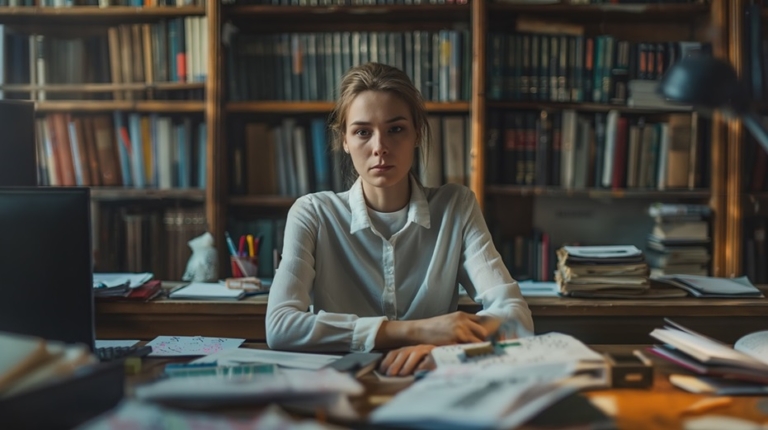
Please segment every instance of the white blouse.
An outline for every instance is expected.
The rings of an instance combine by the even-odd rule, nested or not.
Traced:
[[[306,195],[298,199],[288,212],[281,263],[275,275],[269,296],[266,318],[267,344],[274,349],[317,351],[369,351],[373,349],[376,335],[382,321],[423,319],[457,311],[460,284],[475,301],[484,307],[478,314],[515,320],[532,332],[533,324],[530,312],[516,281],[512,279],[493,243],[482,213],[472,192],[466,187],[450,183],[437,188],[424,188],[411,176],[411,194],[405,226],[387,240],[372,227],[359,178],[348,191],[340,193],[322,192]]]

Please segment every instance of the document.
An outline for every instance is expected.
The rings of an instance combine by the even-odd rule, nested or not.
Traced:
[[[154,274],[147,272],[143,273],[93,273],[93,282],[94,288],[112,288],[127,284],[128,284],[129,288],[136,288],[151,280]]]
[[[286,368],[316,370],[327,366],[339,359],[341,355],[327,355],[321,354],[299,353],[254,349],[239,348],[219,352],[193,361],[193,363],[209,363],[216,362],[221,366],[228,366],[251,363],[260,363],[275,364],[281,367]]]
[[[559,297],[559,285],[555,282],[544,282],[522,281],[518,283],[521,293],[525,297]]]
[[[547,363],[519,366],[495,365],[480,369],[471,366],[451,367],[446,370],[439,368],[420,381],[399,393],[389,402],[372,412],[371,419],[373,423],[416,428],[464,429],[485,428],[515,428],[531,418],[555,402],[576,391],[579,387],[564,382],[575,370],[573,365],[561,363]]]
[[[150,356],[156,357],[181,356],[195,356],[215,354],[221,351],[235,349],[239,347],[244,341],[244,339],[221,338],[213,337],[189,336],[159,336],[147,344],[153,348]]]

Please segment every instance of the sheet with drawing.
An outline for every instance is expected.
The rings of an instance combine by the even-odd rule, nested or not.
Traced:
[[[244,339],[192,336],[158,336],[147,344],[153,348],[150,356],[160,357],[158,356],[201,356],[213,354],[222,351],[237,348],[244,342]]]

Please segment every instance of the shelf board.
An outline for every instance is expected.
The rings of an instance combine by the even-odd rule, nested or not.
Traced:
[[[572,109],[583,112],[607,112],[611,110],[616,110],[622,113],[651,114],[684,113],[690,112],[692,110],[655,108],[645,108],[631,107],[624,105],[615,105],[599,103],[591,103],[587,102],[583,103],[561,102],[535,101],[487,101],[487,107],[493,109],[544,110],[555,110]]]
[[[41,113],[62,112],[94,112],[119,111],[128,111],[162,113],[201,113],[205,111],[205,103],[201,101],[153,101],[91,100],[75,101],[70,100],[66,101],[36,101],[36,111]]]
[[[471,6],[467,4],[453,4],[447,5],[423,4],[419,5],[361,5],[339,6],[285,6],[255,5],[223,6],[223,12],[225,16],[237,19],[247,19],[250,23],[254,20],[267,22],[282,21],[347,21],[351,18],[367,21],[385,19],[396,19],[400,21],[416,20],[423,21],[468,20],[470,16]]]
[[[295,114],[304,113],[330,113],[334,106],[334,102],[318,101],[301,101],[297,102],[287,101],[252,101],[250,102],[230,102],[226,104],[226,111],[229,113],[275,113],[280,114],[291,113]],[[469,111],[469,102],[462,101],[460,102],[427,102],[426,107],[429,112],[454,112],[465,113]]]
[[[692,190],[665,190],[665,191],[642,189],[622,189],[618,190],[608,189],[589,189],[581,190],[565,189],[558,187],[526,186],[492,185],[486,186],[486,193],[490,196],[536,196],[559,197],[600,198],[625,199],[658,199],[663,200],[683,198],[699,199],[708,198],[711,194],[709,190],[698,189]]]
[[[503,18],[511,14],[544,15],[548,18],[564,18],[570,20],[588,21],[603,20],[608,18],[647,22],[651,20],[656,21],[689,21],[698,17],[705,16],[710,13],[710,5],[701,3],[683,4],[569,4],[565,3],[539,4],[488,2],[488,12],[490,18]]]
[[[288,208],[295,202],[296,198],[277,195],[242,195],[240,196],[232,196],[229,200],[230,205],[244,207],[253,206],[277,208]]]
[[[94,6],[52,7],[41,7],[0,7],[0,23],[13,24],[70,24],[75,23],[108,24],[119,22],[145,22],[167,18],[205,15],[205,8],[196,6],[170,7],[142,7],[112,6],[103,8]]]
[[[7,92],[13,93],[37,91],[44,91],[48,93],[103,93],[117,91],[145,91],[149,90],[168,91],[197,90],[205,89],[205,83],[201,82],[195,83],[165,82],[159,82],[157,83],[146,83],[124,84],[102,83],[72,84],[35,85],[21,84],[12,84],[0,85],[0,90]]]
[[[90,187],[91,199],[99,201],[141,200],[162,200],[167,199],[197,201],[202,202],[205,200],[205,189],[140,189],[116,187]]]

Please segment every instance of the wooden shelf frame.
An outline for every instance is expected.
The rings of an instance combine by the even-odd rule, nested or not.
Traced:
[[[326,114],[330,113],[335,103],[327,101],[246,101],[244,102],[232,102],[226,103],[225,108],[226,112],[232,114],[240,113],[281,114],[305,114],[309,113]],[[436,113],[468,113],[470,109],[470,102],[427,102],[426,105],[428,111]]]
[[[670,190],[630,189],[585,189],[579,190],[556,187],[534,186],[486,185],[486,194],[490,196],[540,196],[564,198],[619,199],[646,199],[663,200],[689,199],[706,200],[712,195],[709,190]]]
[[[205,191],[201,189],[140,189],[121,187],[90,187],[91,200],[100,201],[151,200],[182,200],[198,202],[205,202]]]
[[[204,113],[206,109],[205,102],[197,101],[165,101],[151,100],[143,101],[113,100],[55,101],[35,101],[36,109],[37,113],[70,112],[99,112],[122,111],[144,112],[151,113]]]
[[[64,24],[83,23],[103,25],[117,23],[144,22],[170,18],[190,16],[204,16],[207,8],[196,6],[170,7],[139,7],[117,6],[104,7],[90,6],[56,7],[35,7],[0,7],[0,24],[29,25]]]

